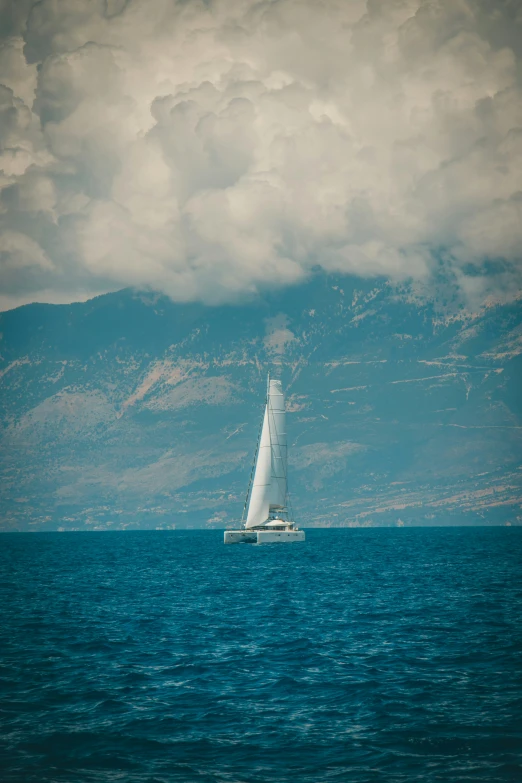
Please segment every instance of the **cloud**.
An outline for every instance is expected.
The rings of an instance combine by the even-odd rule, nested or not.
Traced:
[[[47,298],[64,301],[129,285],[163,291],[177,300],[230,301],[268,287],[288,285],[306,277],[313,268],[400,280],[411,277],[428,285],[442,261],[463,292],[476,298],[520,288],[522,161],[521,16],[511,4],[461,0],[234,0],[173,2],[169,0],[45,0],[20,4],[6,16],[9,4],[0,5],[8,35],[0,45],[0,178],[0,224],[10,239],[2,244],[0,276],[4,304]]]

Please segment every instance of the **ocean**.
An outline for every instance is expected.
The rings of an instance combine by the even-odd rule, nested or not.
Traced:
[[[18,534],[0,535],[0,780],[4,783],[99,783],[109,781],[136,783],[314,783],[522,781],[522,528],[440,528],[308,530],[306,544],[224,547],[222,531],[160,531]]]

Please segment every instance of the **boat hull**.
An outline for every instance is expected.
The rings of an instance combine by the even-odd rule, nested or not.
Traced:
[[[257,531],[235,530],[227,530],[224,534],[224,544],[249,543],[257,543]]]
[[[224,544],[249,543],[259,544],[272,543],[282,543],[305,542],[305,532],[301,530],[287,530],[283,531],[271,530],[255,530],[251,531],[245,530],[228,530],[224,532]]]
[[[272,543],[282,543],[305,542],[305,534],[303,530],[273,531],[269,530],[257,531],[257,544]]]

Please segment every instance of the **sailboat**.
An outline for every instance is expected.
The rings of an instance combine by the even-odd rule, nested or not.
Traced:
[[[280,380],[272,379],[268,375],[266,401],[262,425],[242,519],[241,528],[237,530],[227,530],[224,534],[224,544],[243,543],[278,543],[301,542],[305,540],[305,533],[297,527],[290,518],[287,473],[287,449],[285,401]],[[247,505],[248,509],[245,520]]]

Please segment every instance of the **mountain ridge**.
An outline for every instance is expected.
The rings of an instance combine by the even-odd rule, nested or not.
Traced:
[[[432,303],[417,299],[407,287],[395,287],[384,281],[319,275],[308,282],[242,305],[177,304],[160,295],[127,289],[73,305],[27,305],[0,315],[2,530],[103,529],[146,527],[234,526],[240,518],[253,455],[268,369],[281,377],[287,393],[291,491],[298,520],[302,525],[521,524],[522,384],[522,305],[519,301],[491,306],[477,313],[442,314]]]

